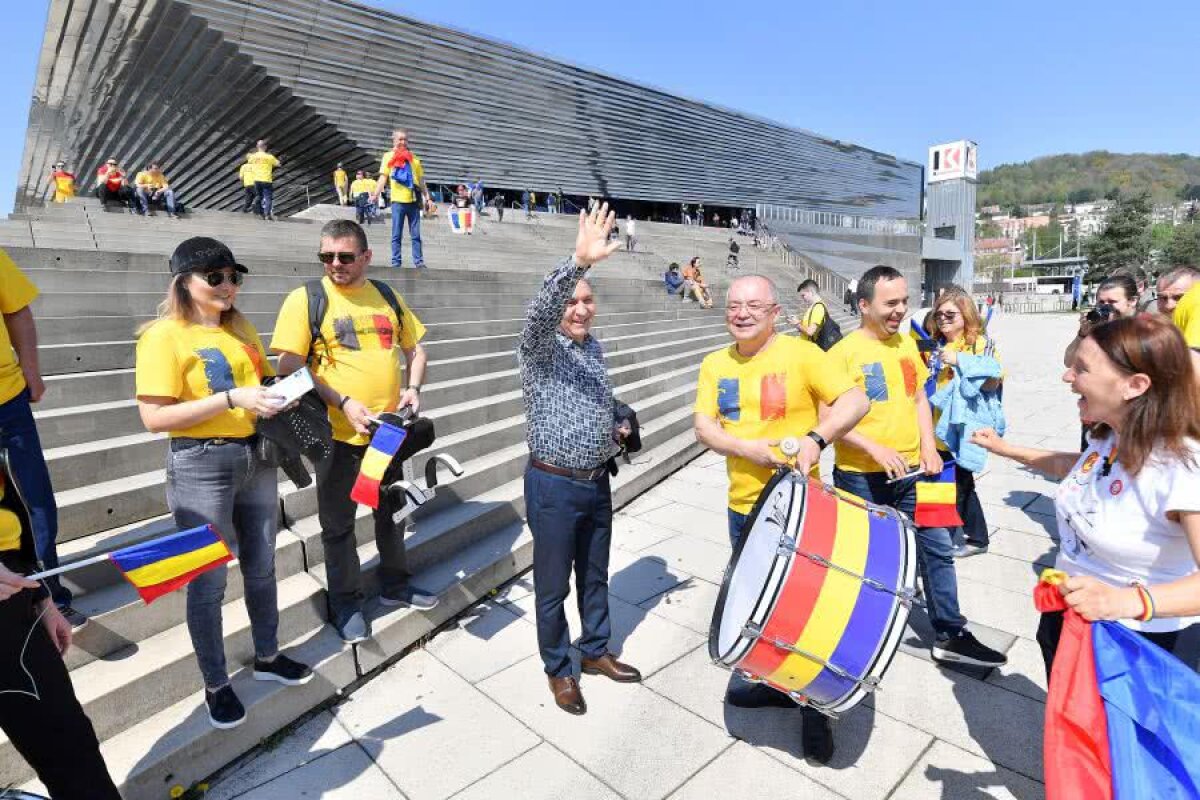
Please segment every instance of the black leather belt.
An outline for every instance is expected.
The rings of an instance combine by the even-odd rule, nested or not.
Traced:
[[[242,445],[252,445],[257,437],[252,435],[248,437],[213,437],[207,438],[175,437],[170,439],[170,449],[173,453],[202,446],[206,444],[219,445],[233,444]]]
[[[581,480],[595,481],[608,474],[605,464],[589,470],[565,468],[550,464],[531,458],[530,463],[534,468],[554,475]]]

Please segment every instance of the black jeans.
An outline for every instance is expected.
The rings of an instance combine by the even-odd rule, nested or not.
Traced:
[[[257,212],[257,193],[254,185],[243,186],[244,198],[242,213],[249,213],[253,210]]]
[[[956,498],[957,510],[963,521],[962,529],[966,543],[988,548],[990,541],[990,535],[982,506],[977,496],[973,472],[956,465]],[[950,453],[941,453],[944,460],[952,458]]]
[[[1042,612],[1037,632],[1036,638],[1042,653],[1047,676],[1049,678],[1062,631],[1064,611]],[[1174,655],[1180,656],[1176,651],[1180,636],[1186,629],[1178,631],[1157,633],[1134,631]],[[1195,664],[1188,664],[1194,668]]]
[[[325,561],[331,619],[339,628],[362,607],[363,593],[355,530],[357,503],[350,498],[350,492],[357,478],[367,446],[335,441],[331,457],[318,464],[316,474],[318,510]],[[382,593],[393,598],[406,586],[409,576],[402,525],[392,523],[393,504],[387,495],[381,491],[380,506],[374,512],[375,537],[380,557],[379,578]]]
[[[24,591],[0,603],[0,726],[55,800],[121,800],[101,755],[95,730],[77,699],[65,665],[37,615],[31,591]],[[12,690],[34,691],[40,698]]]

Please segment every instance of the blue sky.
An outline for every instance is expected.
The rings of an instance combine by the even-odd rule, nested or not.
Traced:
[[[981,168],[1055,153],[1105,149],[1117,152],[1200,152],[1200,94],[1195,79],[1200,2],[1151,0],[1132,6],[1110,0],[1069,0],[1059,3],[1013,0],[989,4],[884,0],[799,1],[615,0],[602,4],[537,0],[375,0],[371,5],[496,38],[579,64],[919,161],[930,144],[962,138],[979,141]],[[10,122],[0,128],[0,214],[10,210],[48,0],[6,3],[7,79],[0,84],[0,104]]]

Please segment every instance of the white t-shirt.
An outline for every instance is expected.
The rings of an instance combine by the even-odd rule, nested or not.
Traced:
[[[1200,442],[1189,440],[1189,447],[1196,461],[1191,467],[1179,460],[1153,456],[1134,479],[1110,453],[1115,449],[1115,436],[1091,442],[1070,473],[1059,486],[1055,502],[1060,542],[1056,568],[1072,575],[1087,574],[1115,586],[1127,587],[1135,578],[1150,586],[1175,581],[1199,570],[1181,523],[1167,519],[1168,512],[1200,511]],[[1121,619],[1128,628],[1150,632],[1176,631],[1198,621],[1200,617],[1154,619],[1146,623]],[[1106,475],[1104,471],[1109,458],[1115,459]]]

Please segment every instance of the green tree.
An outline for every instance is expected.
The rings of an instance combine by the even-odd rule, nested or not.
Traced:
[[[1175,226],[1172,237],[1165,249],[1165,262],[1171,266],[1200,266],[1200,224],[1193,223]]]
[[[1176,227],[1169,223],[1157,223],[1152,225],[1150,233],[1151,243],[1151,257],[1157,263],[1165,263],[1167,256],[1167,251],[1175,234]]]
[[[1118,195],[1103,232],[1087,240],[1083,247],[1091,267],[1088,280],[1106,277],[1118,268],[1125,268],[1144,278],[1147,274],[1151,245],[1150,222],[1151,204],[1149,194],[1144,193],[1137,195]]]

